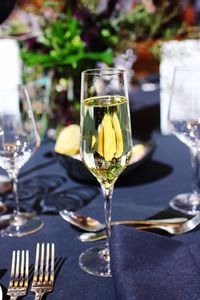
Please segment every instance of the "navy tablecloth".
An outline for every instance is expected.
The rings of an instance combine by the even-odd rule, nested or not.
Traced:
[[[80,270],[78,263],[79,254],[93,244],[89,243],[81,243],[77,238],[80,232],[66,222],[57,214],[56,209],[65,205],[72,205],[75,201],[78,209],[83,213],[104,220],[103,207],[103,199],[98,185],[87,185],[71,179],[64,168],[59,163],[55,156],[44,154],[53,149],[54,145],[52,141],[46,140],[32,158],[24,167],[21,172],[20,183],[21,207],[26,210],[35,210],[40,213],[45,225],[42,230],[32,235],[21,238],[0,237],[0,283],[3,289],[5,300],[6,289],[9,279],[11,256],[13,249],[30,249],[30,263],[34,263],[36,242],[54,241],[56,245],[57,273],[54,292],[48,295],[46,299],[61,300],[85,300],[116,300],[116,294],[112,278],[103,278],[92,276]],[[177,193],[191,191],[192,179],[189,151],[186,146],[172,136],[162,136],[157,130],[150,137],[157,141],[157,146],[151,160],[147,161],[126,175],[121,177],[116,184],[113,199],[112,219],[145,218],[164,212],[168,209],[169,200]],[[8,194],[4,199],[9,205],[13,204],[12,195]],[[34,299],[33,295],[30,291],[25,299]],[[183,300],[191,300],[189,297]]]
[[[41,212],[41,217],[44,221],[45,225],[43,229],[37,233],[23,238],[10,238],[8,237],[0,238],[0,281],[5,293],[9,278],[11,255],[13,249],[29,249],[31,252],[30,260],[33,265],[34,261],[35,247],[37,242],[48,241],[54,241],[56,245],[56,253],[60,263],[55,285],[54,293],[48,295],[48,299],[60,300],[61,299],[69,299],[74,300],[85,299],[89,300],[98,299],[116,299],[115,291],[112,278],[101,278],[90,275],[80,270],[78,264],[78,257],[81,252],[93,244],[83,244],[77,238],[80,232],[72,227],[57,215],[53,209],[48,210],[43,212],[39,203],[55,195],[55,203],[59,197],[59,193],[64,191],[73,190],[74,192],[84,188],[88,189],[88,186],[74,181],[68,177],[66,172],[54,157],[53,158],[45,157],[44,153],[53,147],[53,143],[49,142],[43,144],[39,150],[27,165],[23,168],[20,180],[20,188],[22,191],[21,207],[31,209],[33,198],[35,199],[33,209],[39,209]],[[158,143],[158,144],[152,159],[140,166],[138,169],[134,170],[126,176],[119,179],[114,192],[112,216],[113,219],[141,218],[145,218],[158,213],[167,209],[170,198],[177,193],[182,192],[190,191],[192,179],[188,149],[173,136],[162,137],[159,133],[155,133],[153,137]],[[89,193],[93,198],[86,206],[81,209],[82,213],[88,214],[98,218],[103,221],[103,200],[97,184],[97,186],[89,186]],[[31,186],[39,187],[37,192],[32,188],[33,196],[31,198]],[[8,203],[12,203],[11,195],[8,195]],[[30,292],[26,299],[34,299]],[[27,193],[30,193],[26,198],[26,183],[28,186]]]

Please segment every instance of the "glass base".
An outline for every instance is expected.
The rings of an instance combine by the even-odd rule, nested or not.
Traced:
[[[13,214],[5,215],[0,216],[0,236],[20,237],[28,235],[36,232],[40,230],[44,225],[44,224],[40,218],[36,215],[35,215],[28,213],[20,213],[17,217]]]
[[[96,276],[107,277],[111,277],[110,262],[109,250],[108,249],[105,244],[90,248],[88,249],[80,255],[79,260],[79,264],[80,268],[88,273]]]
[[[191,215],[195,215],[199,213],[200,211],[200,196],[197,194],[183,193],[185,194],[180,194],[176,196],[171,200],[169,204],[171,208],[177,211],[179,211],[183,213]]]

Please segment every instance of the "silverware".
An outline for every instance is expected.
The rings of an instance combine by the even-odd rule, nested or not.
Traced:
[[[90,232],[82,233],[78,238],[80,241],[85,242],[89,242],[101,240],[106,239],[106,233],[104,229],[103,231],[97,232]],[[150,225],[146,226],[140,226],[135,228],[139,230],[144,230],[159,229],[163,230],[171,234],[175,234],[171,232],[175,229],[171,226],[180,226],[178,225],[164,225],[166,226],[158,225]]]
[[[43,296],[45,293],[49,293],[53,291],[54,283],[54,269],[55,251],[55,247],[54,243],[47,243],[46,248],[44,243],[41,244],[37,243],[36,251],[35,264],[33,281],[31,289],[35,294],[35,300],[41,300]]]
[[[28,284],[29,264],[29,252],[28,250],[24,251],[16,250],[18,251],[13,251],[12,256],[11,272],[10,277],[9,285],[7,293],[7,295],[9,295],[11,300],[14,300],[27,294]]]
[[[90,217],[84,216],[82,216],[76,213],[65,209],[66,210],[61,210],[59,213],[62,218],[71,224],[83,230],[91,232],[97,232],[102,230],[105,229],[105,224],[101,223],[97,220]],[[159,224],[163,226],[173,223],[182,223],[188,220],[187,218],[168,218],[170,219],[148,220],[132,220],[114,221],[113,220],[112,225],[117,225],[121,224],[128,225],[138,225],[142,224],[149,225],[159,225]]]
[[[141,230],[160,229],[165,231],[173,235],[177,235],[189,232],[190,231],[197,227],[200,223],[200,214],[197,215],[191,219],[181,224],[169,224],[164,226],[160,225],[156,225],[142,226],[136,227],[136,229]],[[89,232],[81,234],[78,239],[82,241],[83,242],[90,242],[104,239],[106,238],[106,234],[105,231],[100,231],[102,232]]]

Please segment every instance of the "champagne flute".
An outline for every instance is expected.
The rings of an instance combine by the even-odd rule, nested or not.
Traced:
[[[200,68],[194,66],[186,67],[183,66],[175,68],[173,79],[172,89],[168,115],[168,119],[171,131],[177,138],[189,147],[191,156],[191,161],[193,177],[193,192],[189,193],[183,193],[176,196],[170,201],[170,205],[173,209],[189,214],[194,215],[200,212],[200,195],[199,191],[200,173],[199,169],[200,147]]]
[[[112,68],[106,69],[95,69],[87,70],[82,72],[81,83],[81,141],[80,151],[82,160],[91,173],[94,175],[100,184],[104,197],[104,208],[106,227],[107,239],[107,243],[87,250],[79,256],[79,264],[82,269],[91,274],[104,277],[111,277],[109,244],[111,235],[111,201],[113,192],[114,184],[120,174],[126,167],[131,156],[132,144],[132,140],[130,118],[128,98],[128,94],[125,70],[121,70]]]
[[[2,215],[0,218],[0,223],[3,222],[5,226],[0,232],[0,236],[16,236],[18,237],[30,234],[39,230],[43,225],[43,223],[38,216],[28,213],[20,212],[18,189],[17,191],[18,175],[19,171],[23,165],[27,162],[36,149],[38,148],[40,141],[32,111],[31,105],[28,92],[25,86],[21,85],[11,87],[0,87],[0,167],[6,170],[13,186],[13,195],[16,203],[16,207],[12,214],[6,215]]]

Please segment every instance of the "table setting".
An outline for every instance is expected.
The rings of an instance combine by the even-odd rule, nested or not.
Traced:
[[[7,165],[3,159],[0,162],[2,176],[7,174],[13,183],[8,190],[0,190],[0,200],[7,209],[0,214],[0,283],[3,299],[17,299],[15,293],[25,299],[42,299],[44,293],[44,299],[113,299],[126,300],[161,299],[198,299],[200,294],[199,271],[199,245],[198,182],[198,155],[193,158],[193,175],[187,145],[194,154],[198,154],[198,113],[199,105],[196,97],[198,89],[195,85],[198,71],[189,70],[193,81],[184,80],[190,84],[189,89],[191,102],[189,108],[186,101],[178,101],[189,93],[178,82],[178,98],[174,80],[174,92],[171,97],[171,105],[169,119],[174,134],[164,135],[160,133],[159,127],[154,128],[159,122],[159,117],[150,124],[159,104],[159,93],[153,93],[142,89],[142,93],[133,92],[128,96],[125,71],[116,69],[96,69],[82,71],[81,88],[81,110],[80,137],[72,134],[66,143],[69,151],[69,143],[77,137],[80,141],[80,148],[69,154],[63,153],[58,142],[45,135],[39,140],[29,97],[26,88],[24,93],[26,100],[25,108],[29,110],[28,116],[32,125],[24,120],[25,112],[20,115],[23,105],[13,107],[5,105],[0,104],[0,123],[3,128],[0,138],[0,156],[7,159]],[[170,202],[176,195],[190,193],[195,180],[195,198],[189,199],[192,203],[192,211],[179,210]],[[17,165],[16,157],[24,157],[24,152],[29,154]],[[21,102],[21,92],[16,99]],[[152,97],[148,105],[147,97]],[[145,118],[149,111],[150,117]],[[31,220],[31,227],[27,226]],[[23,291],[19,293],[21,286]]]

